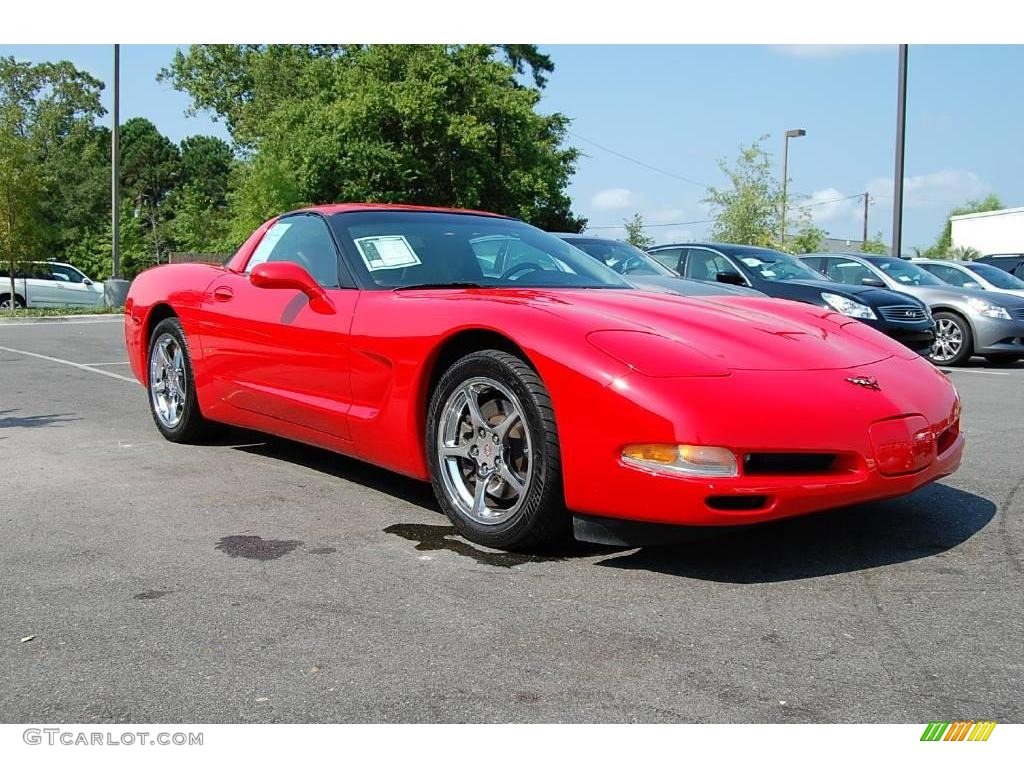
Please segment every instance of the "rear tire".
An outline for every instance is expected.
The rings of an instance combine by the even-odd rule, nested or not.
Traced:
[[[4,294],[0,294],[0,310],[11,310],[11,300],[9,292]],[[23,309],[26,305],[24,300],[21,296],[16,294],[14,298],[14,308],[19,309]]]
[[[936,337],[929,358],[936,365],[958,366],[967,362],[973,356],[973,336],[969,323],[961,316],[951,312],[940,311],[933,314],[936,325]]]
[[[147,363],[147,386],[151,414],[158,429],[167,440],[178,443],[189,443],[200,442],[211,435],[216,429],[216,425],[202,417],[197,400],[192,363],[186,338],[179,319],[175,317],[169,317],[159,322],[151,333]]]
[[[427,414],[426,436],[427,456],[433,490],[442,509],[464,537],[484,546],[509,550],[536,551],[561,544],[571,539],[571,517],[565,509],[558,436],[550,397],[538,374],[520,358],[499,350],[483,350],[460,358],[445,372],[433,390]]]

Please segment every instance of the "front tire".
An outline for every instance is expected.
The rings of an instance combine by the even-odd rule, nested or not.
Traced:
[[[967,362],[973,354],[973,336],[970,326],[964,318],[954,313],[941,311],[933,314],[936,325],[936,337],[929,358],[936,365],[958,366]]]
[[[559,440],[550,398],[538,374],[519,357],[497,350],[483,350],[458,359],[443,375],[432,393],[427,415],[426,446],[432,485],[441,508],[464,537],[485,546],[509,550],[534,550],[547,548],[569,539],[572,521],[564,506]]]
[[[152,332],[147,363],[148,367],[148,391],[151,414],[158,429],[168,441],[179,443],[191,443],[200,441],[212,433],[214,425],[202,416],[197,402],[192,363],[186,339],[180,321],[177,317],[170,317],[159,322]]]

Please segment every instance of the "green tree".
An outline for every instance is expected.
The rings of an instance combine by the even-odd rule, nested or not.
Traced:
[[[236,236],[284,208],[304,203],[349,200],[402,202],[486,209],[520,217],[546,229],[578,231],[585,222],[573,216],[566,188],[579,152],[563,146],[568,120],[562,114],[539,114],[540,90],[516,79],[529,66],[538,84],[552,68],[551,61],[532,46],[449,45],[275,46],[192,46],[187,53],[179,53],[162,76],[192,96],[194,108],[210,110],[224,120],[244,156],[231,184],[232,231]]]
[[[624,219],[623,222],[626,232],[626,242],[642,250],[645,250],[654,244],[654,239],[646,234],[644,222],[642,216],[637,211],[631,219]]]
[[[45,228],[42,213],[42,205],[45,189],[34,161],[34,154],[27,138],[15,131],[16,110],[5,108],[0,115],[0,262],[7,273],[7,280],[0,284],[0,295],[4,295],[8,307],[12,312],[16,305],[15,275],[24,264],[39,253],[45,238]]]
[[[887,255],[889,252],[889,246],[883,240],[882,232],[879,231],[875,236],[862,245],[861,252],[870,254]]]
[[[158,263],[166,246],[165,225],[168,218],[168,208],[165,204],[179,181],[181,159],[178,147],[158,130],[152,122],[144,118],[132,118],[125,122],[121,130],[121,176],[124,198],[138,215],[144,218],[148,227],[147,237],[154,264]]]
[[[705,202],[711,205],[715,218],[710,232],[714,239],[726,242],[774,248],[778,242],[782,197],[780,185],[771,172],[769,156],[760,145],[768,136],[763,136],[749,146],[741,146],[739,156],[732,167],[724,160],[719,160],[719,166],[729,179],[730,186],[723,188],[709,187]]]
[[[101,230],[109,213],[109,132],[95,123],[105,112],[99,101],[103,83],[65,61],[34,64],[0,56],[0,110],[4,114],[4,137],[17,137],[32,168],[32,186],[43,190],[33,203],[35,214],[47,224],[38,233],[38,249],[52,256],[65,257],[83,241]]]
[[[964,260],[968,261],[976,259],[982,255],[979,250],[970,246],[954,246],[947,251],[948,258],[958,260]]]
[[[952,209],[947,216],[944,226],[934,245],[925,251],[925,255],[934,258],[948,258],[947,254],[952,246],[951,225],[950,218],[954,216],[997,210],[1005,207],[999,197],[993,193],[980,200],[968,200],[965,204]]]
[[[786,247],[790,252],[800,254],[817,252],[820,248],[827,232],[807,221],[799,230],[796,235],[786,241]]]

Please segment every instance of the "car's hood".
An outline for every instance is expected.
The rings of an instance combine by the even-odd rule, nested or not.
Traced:
[[[897,290],[917,297],[929,304],[944,303],[963,306],[968,298],[977,298],[1008,309],[1017,309],[1024,308],[1024,299],[1012,295],[977,289],[960,288],[952,286],[915,286],[899,285]]]
[[[645,290],[651,290],[657,292],[665,292],[683,296],[753,296],[764,297],[765,294],[746,287],[670,276],[627,275],[623,278],[635,287]]]
[[[872,286],[852,285],[826,280],[787,280],[766,282],[761,284],[765,289],[767,294],[777,298],[786,298],[821,304],[821,294],[830,293],[850,298],[872,307],[906,303],[899,293],[886,289]]]
[[[637,331],[669,338],[705,355],[723,367],[734,370],[804,370],[845,368],[868,364],[894,355],[894,342],[857,321],[817,307],[765,298],[687,298],[668,294],[625,290],[529,290],[529,300],[540,308],[581,325],[588,332],[607,330]],[[643,343],[644,337],[637,334],[636,343]]]

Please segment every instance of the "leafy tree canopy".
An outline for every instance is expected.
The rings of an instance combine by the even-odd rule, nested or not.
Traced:
[[[538,114],[539,88],[522,84],[516,77],[528,67],[539,85],[554,66],[532,46],[463,45],[275,46],[202,46],[180,52],[161,76],[191,95],[195,109],[210,110],[223,119],[246,157],[234,176],[230,194],[236,238],[280,210],[307,203],[352,200],[415,203],[484,209],[517,216],[544,228],[577,231],[583,222],[573,216],[565,189],[578,157],[578,150],[561,147],[568,121],[562,114]]]
[[[943,228],[934,245],[925,251],[925,255],[934,258],[948,258],[948,254],[952,246],[951,224],[950,217],[961,215],[998,210],[1006,207],[996,194],[990,194],[981,200],[969,200],[964,204],[953,209],[949,213]]]

